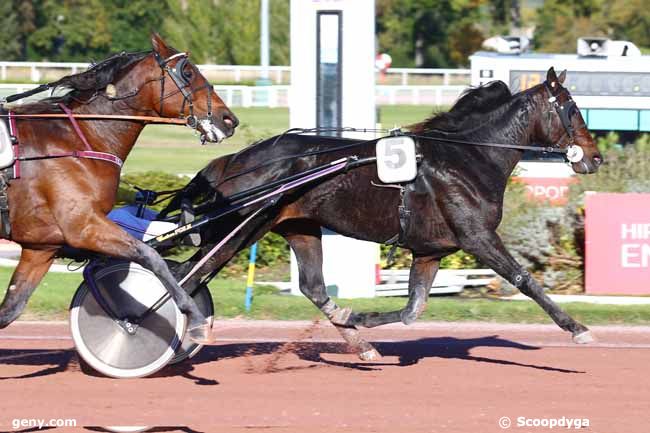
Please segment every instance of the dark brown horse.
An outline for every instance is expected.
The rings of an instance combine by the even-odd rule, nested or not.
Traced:
[[[22,254],[0,308],[0,328],[7,326],[20,315],[32,293],[48,270],[57,252],[64,245],[138,263],[156,274],[164,284],[181,310],[188,315],[190,335],[205,341],[207,328],[205,319],[189,296],[180,287],[157,252],[129,235],[105,217],[114,205],[120,174],[119,166],[108,161],[85,158],[66,157],[32,160],[28,158],[49,155],[59,155],[87,149],[82,136],[86,137],[90,150],[126,159],[147,120],[78,120],[80,132],[76,131],[70,119],[39,118],[38,114],[59,113],[66,105],[76,115],[154,116],[172,118],[182,117],[209,141],[217,142],[233,134],[238,120],[214,92],[210,84],[187,59],[187,55],[167,46],[158,35],[152,35],[153,51],[119,54],[95,65],[85,72],[63,78],[54,84],[72,89],[64,96],[14,108],[21,157],[29,159],[21,162],[21,176],[11,181],[8,190],[12,239],[23,247]]]
[[[278,206],[261,214],[205,264],[193,281],[196,285],[201,275],[217,271],[236,253],[271,230],[285,237],[298,258],[300,289],[330,320],[365,359],[377,357],[376,351],[359,336],[356,326],[370,327],[392,322],[412,323],[424,310],[430,288],[442,258],[461,249],[474,255],[537,302],[561,328],[571,332],[576,343],[592,341],[589,331],[570,317],[551,300],[536,281],[509,254],[496,232],[502,216],[502,207],[507,180],[522,156],[523,150],[498,146],[546,146],[561,150],[572,144],[579,156],[573,158],[572,168],[578,173],[595,172],[602,160],[579,111],[563,86],[565,72],[558,78],[551,67],[544,83],[513,96],[503,82],[496,82],[468,91],[448,113],[440,114],[410,128],[417,137],[417,153],[423,155],[415,181],[403,185],[403,200],[398,189],[382,187],[375,165],[366,165],[335,176],[317,185],[308,186],[283,197]],[[350,237],[384,243],[401,233],[400,245],[412,251],[413,259],[409,282],[409,300],[404,310],[382,313],[356,313],[336,305],[327,295],[322,272],[321,226]],[[175,209],[182,198],[206,202],[217,209],[233,194],[346,156],[371,157],[375,151],[375,143],[327,137],[288,134],[257,143],[236,154],[216,159],[200,172],[168,208],[167,212]],[[182,274],[200,260],[212,245],[243,219],[241,214],[208,226],[201,235],[208,243],[186,264]],[[410,212],[410,218],[399,218],[399,205]]]

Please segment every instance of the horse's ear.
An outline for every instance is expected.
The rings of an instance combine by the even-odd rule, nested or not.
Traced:
[[[151,36],[151,43],[154,50],[158,53],[164,58],[169,56],[171,51],[165,42],[158,33],[154,32]]]
[[[566,68],[565,70],[562,71],[558,78],[559,83],[562,84],[564,83],[566,78],[567,72]]]
[[[550,67],[548,71],[547,72],[547,76],[546,80],[549,84],[554,85],[552,84],[558,81],[558,78],[554,69],[554,67]]]

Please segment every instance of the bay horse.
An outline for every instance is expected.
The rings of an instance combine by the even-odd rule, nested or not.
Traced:
[[[93,66],[88,71],[65,77],[51,86],[63,86],[71,90],[64,95],[12,108],[15,134],[19,142],[21,171],[19,178],[10,181],[8,192],[10,209],[11,239],[22,246],[22,253],[0,308],[0,328],[6,327],[21,314],[29,298],[49,268],[58,251],[65,245],[103,255],[135,262],[152,271],[163,283],[180,309],[188,316],[188,333],[199,342],[207,340],[208,323],[187,293],[178,285],[161,256],[153,249],[129,235],[105,216],[114,206],[120,175],[121,161],[126,159],[141,131],[150,119],[169,118],[183,118],[208,141],[218,142],[233,134],[239,121],[213,90],[210,84],[189,61],[187,53],[181,53],[166,44],[156,33],[151,36],[152,51],[117,54]],[[83,119],[84,115],[91,117],[96,116],[102,119]]]
[[[415,180],[396,188],[387,188],[378,179],[376,165],[365,165],[283,196],[277,206],[259,215],[221,250],[207,261],[189,284],[198,285],[202,276],[216,272],[237,252],[256,241],[271,230],[283,236],[295,253],[299,268],[299,283],[302,293],[322,311],[363,359],[374,359],[380,355],[358,333],[356,326],[371,327],[393,322],[413,323],[425,308],[429,291],[442,258],[461,249],[472,254],[538,303],[562,329],[571,332],[576,343],[592,342],[590,331],[572,318],[553,302],[527,271],[515,261],[496,232],[501,220],[504,193],[508,179],[524,152],[518,146],[551,147],[559,152],[571,145],[583,153],[571,164],[575,173],[591,173],[596,171],[602,159],[580,113],[563,84],[566,70],[558,77],[551,67],[545,82],[520,93],[512,94],[505,83],[498,81],[467,91],[447,113],[439,114],[410,127],[410,133],[417,138],[416,150],[422,157]],[[351,155],[365,158],[374,156],[376,141],[363,141],[331,137],[287,134],[259,142],[235,154],[215,159],[199,173],[169,205],[162,214],[174,212],[182,200],[192,200],[217,209],[228,201],[228,197],[245,189],[287,177],[316,166]],[[405,309],[391,312],[357,313],[337,305],[328,297],[322,274],[321,226],[346,236],[385,244],[401,232],[400,246],[411,250],[413,258],[409,280],[409,298]],[[201,234],[206,244],[178,272],[184,273],[202,259],[210,248],[244,218],[239,214],[205,227]],[[400,206],[411,214],[409,219],[400,218]]]

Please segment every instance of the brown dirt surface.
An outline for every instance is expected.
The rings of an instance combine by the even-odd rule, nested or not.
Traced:
[[[226,320],[215,323],[222,339],[218,345],[206,347],[192,360],[164,369],[151,378],[120,380],[90,375],[81,370],[66,323],[18,322],[0,331],[0,388],[3,398],[0,407],[0,431],[39,431],[27,428],[12,429],[13,419],[75,419],[78,426],[127,425],[167,426],[150,430],[158,432],[441,432],[445,433],[536,432],[568,430],[564,427],[518,426],[518,418],[537,419],[589,419],[589,426],[580,431],[604,433],[647,433],[650,423],[650,376],[646,372],[650,355],[650,327],[592,327],[598,343],[584,346],[572,345],[569,335],[551,325],[508,325],[468,323],[421,323],[411,326],[393,325],[361,332],[384,356],[376,362],[361,362],[345,345],[331,325],[323,322],[286,322]],[[80,427],[73,429],[53,428],[48,431],[97,431],[101,429]],[[513,424],[507,431],[497,424],[502,417],[509,417]]]

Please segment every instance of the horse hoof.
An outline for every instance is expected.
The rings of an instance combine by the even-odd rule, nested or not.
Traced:
[[[209,323],[206,323],[187,329],[187,337],[192,341],[197,344],[202,345],[207,345],[215,343],[217,340],[214,334],[213,334],[211,325]]]
[[[573,335],[572,339],[574,343],[579,344],[587,344],[592,343],[596,341],[591,332],[591,331],[587,330],[580,333]]]
[[[378,360],[382,357],[381,356],[377,350],[373,348],[373,349],[368,350],[359,354],[359,358],[364,361],[373,361]]]
[[[401,320],[404,325],[410,325],[416,321],[418,317],[417,315],[413,314],[404,314],[402,315],[401,316]]]

